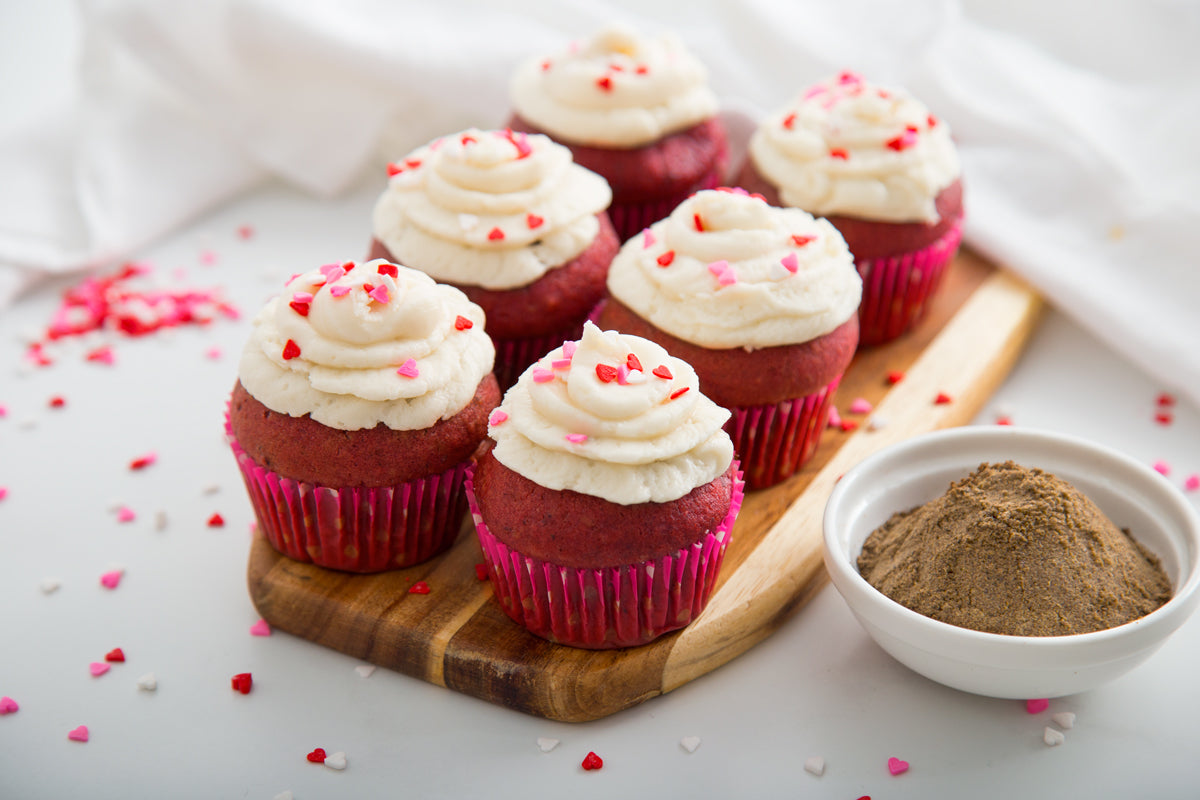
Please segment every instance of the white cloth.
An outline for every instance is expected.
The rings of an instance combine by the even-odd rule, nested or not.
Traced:
[[[1061,310],[1162,382],[1200,402],[1200,272],[1192,252],[1200,226],[1200,93],[1200,10],[1185,0],[995,4],[979,0],[846,0],[818,5],[806,3],[638,0],[550,4],[531,1],[400,3],[381,1],[216,0],[188,4],[138,0],[78,0],[84,33],[80,103],[52,120],[35,120],[0,141],[0,308],[39,274],[111,265],[200,214],[275,175],[318,196],[334,196],[371,168],[446,131],[502,125],[508,110],[507,81],[516,63],[531,54],[548,53],[614,19],[650,32],[673,30],[701,57],[724,107],[756,116],[781,104],[809,82],[846,67],[909,89],[952,126],[964,161],[968,243],[1023,276]]]

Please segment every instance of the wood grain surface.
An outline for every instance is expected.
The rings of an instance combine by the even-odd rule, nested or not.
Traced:
[[[824,584],[821,522],[826,499],[839,476],[879,448],[924,432],[964,424],[977,413],[1014,364],[1038,319],[1042,303],[1032,289],[966,250],[958,255],[930,312],[917,328],[892,343],[858,352],[843,379],[834,402],[845,418],[861,423],[855,431],[827,430],[811,463],[785,483],[747,495],[726,554],[718,586],[704,612],[690,626],[640,647],[609,651],[587,651],[553,644],[531,635],[508,618],[492,600],[489,583],[477,579],[475,565],[483,560],[468,519],[454,548],[428,563],[381,575],[349,575],[298,562],[276,553],[260,535],[255,537],[249,558],[248,581],[252,601],[271,626],[378,665],[524,712],[562,721],[584,721],[603,717],[673,689],[728,662],[774,632]],[[872,429],[863,417],[845,413],[851,400],[862,397],[874,405],[874,418],[887,423]],[[431,587],[428,594],[409,593],[410,586],[423,579]],[[894,386],[886,378],[891,370],[905,373]],[[951,402],[935,402],[940,392]]]

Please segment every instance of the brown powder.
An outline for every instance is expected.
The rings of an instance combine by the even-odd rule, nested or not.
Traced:
[[[897,513],[867,538],[857,564],[864,578],[890,598],[923,615],[961,627],[999,634],[1042,636],[1078,634],[1122,625],[1154,610],[1171,598],[1172,587],[1157,558],[1117,527],[1081,492],[1053,475],[1010,462],[981,465],[975,473],[952,484],[946,494],[910,511]]]

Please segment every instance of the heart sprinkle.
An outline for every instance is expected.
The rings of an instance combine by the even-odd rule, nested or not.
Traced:
[[[532,213],[527,214],[526,223],[528,228],[533,229],[539,228],[543,225],[545,220],[541,217]]]
[[[136,686],[140,691],[153,692],[157,690],[157,683],[156,676],[151,672],[139,677],[136,682]]]
[[[547,753],[555,749],[561,741],[556,738],[540,737],[536,740],[539,748],[543,753]]]
[[[804,763],[804,767],[805,771],[818,777],[823,776],[825,769],[825,759],[821,756],[811,756]]]
[[[251,672],[234,674],[231,680],[231,685],[234,690],[239,692],[244,695],[249,694],[251,690],[253,682]]]
[[[474,324],[471,320],[461,315],[457,315],[454,324],[455,329],[461,331],[471,329]]]
[[[101,585],[111,590],[117,588],[123,577],[123,570],[118,569],[107,572],[101,575],[100,580]]]
[[[136,519],[136,515],[134,511],[126,506],[122,506],[117,509],[117,521],[124,523],[131,522]]]
[[[1064,743],[1065,739],[1065,735],[1061,732],[1049,727],[1045,727],[1043,735],[1043,740],[1046,745],[1053,747]]]
[[[602,769],[603,765],[603,761],[598,755],[593,752],[589,752],[583,760],[581,765],[583,769],[589,771]]]
[[[58,579],[48,578],[42,581],[40,585],[41,591],[45,594],[51,594],[57,591],[61,587],[61,583]]]
[[[889,757],[887,764],[888,771],[894,776],[902,774],[908,771],[909,767],[909,763],[908,762],[895,757]]]
[[[410,587],[409,592],[411,594],[430,594],[430,588],[427,582],[422,580],[417,582]]]
[[[1044,698],[1039,699],[1031,699],[1026,701],[1026,711],[1030,714],[1038,714],[1048,709],[1049,705],[1049,700]]]
[[[689,753],[694,753],[701,743],[700,737],[694,736],[685,736],[680,741],[681,747]]]
[[[155,453],[150,452],[131,461],[129,465],[130,470],[136,471],[141,470],[155,463],[157,457]]]
[[[376,670],[376,665],[359,665],[355,667],[356,673],[362,678],[369,678]]]
[[[0,698],[0,715],[5,715],[13,713],[19,710],[19,706],[17,702],[10,697],[4,696]]]
[[[659,365],[652,370],[652,374],[664,380],[673,380],[673,375],[666,365]]]
[[[80,725],[68,733],[68,739],[74,741],[87,743],[90,737],[89,731],[86,725]]]
[[[948,404],[952,402],[952,398],[947,394],[943,392],[939,392],[934,399],[934,403],[940,405],[944,404]]]
[[[208,527],[224,527],[224,518],[218,513],[214,513],[209,518],[206,523]]]
[[[283,360],[291,360],[301,355],[301,350],[297,343],[293,339],[288,339],[282,351],[281,355]]]
[[[251,635],[261,637],[270,636],[272,632],[270,626],[265,619],[260,619],[252,625],[249,630]]]
[[[414,359],[409,357],[396,371],[398,375],[410,378],[417,378],[419,375],[419,370]]]
[[[871,403],[864,398],[859,397],[853,400],[848,407],[849,412],[855,414],[869,414],[873,409]]]
[[[105,656],[105,661],[113,663],[124,663],[126,659],[122,649],[118,647],[111,650]]]
[[[318,747],[306,755],[307,760],[312,763],[324,763],[326,759],[326,751],[322,748]]]
[[[1073,712],[1059,712],[1052,715],[1051,718],[1054,723],[1065,730],[1069,730],[1073,728],[1076,716]]]
[[[340,771],[345,769],[347,765],[346,753],[339,751],[327,756],[323,764],[328,768]]]
[[[485,581],[489,578],[486,564],[482,563],[476,563],[474,567],[477,580],[481,581]]]

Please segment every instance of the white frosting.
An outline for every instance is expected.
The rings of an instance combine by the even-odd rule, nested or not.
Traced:
[[[494,346],[484,330],[484,313],[458,289],[436,283],[419,271],[396,265],[397,277],[379,273],[383,260],[362,263],[340,277],[341,268],[333,264],[297,275],[257,314],[239,366],[239,380],[250,394],[271,410],[292,416],[309,415],[321,424],[343,430],[370,428],[381,422],[395,430],[424,429],[459,412],[471,401],[481,380],[493,368]],[[293,302],[307,309],[307,316],[291,306]],[[457,320],[460,316],[471,322],[470,328]]]
[[[947,124],[931,115],[925,106],[903,90],[876,87],[852,73],[844,73],[807,89],[789,105],[766,117],[750,139],[749,152],[756,170],[779,189],[781,201],[820,216],[845,215],[892,222],[938,222],[935,197],[961,175],[961,165]]]
[[[709,349],[756,348],[801,343],[830,332],[855,315],[861,298],[861,280],[842,236],[826,221],[795,208],[777,208],[740,190],[709,190],[696,193],[677,207],[671,215],[625,243],[609,268],[608,287],[610,294],[660,330]]]
[[[532,58],[520,66],[513,76],[510,93],[515,111],[523,118],[563,142],[611,148],[633,148],[643,146],[716,115],[718,100],[707,84],[707,69],[670,33],[656,38],[640,37],[625,28],[609,26],[589,40],[548,58]]]
[[[554,490],[570,490],[625,505],[676,500],[725,473],[733,458],[733,444],[722,428],[730,414],[699,393],[697,377],[691,367],[648,340],[615,332],[603,332],[589,321],[573,353],[574,341],[553,351],[529,368],[506,394],[498,412],[493,414],[489,434],[497,442],[493,452],[499,462],[538,484]],[[596,366],[613,369],[618,376],[605,383]],[[641,371],[627,368],[630,352],[641,363]],[[665,366],[670,378],[652,373],[659,366]]]
[[[528,285],[553,268],[569,262],[590,246],[600,229],[596,216],[611,204],[612,193],[605,179],[573,162],[570,150],[544,136],[471,129],[436,140],[392,165],[394,173],[374,209],[374,234],[395,257],[443,282],[503,291]]]

